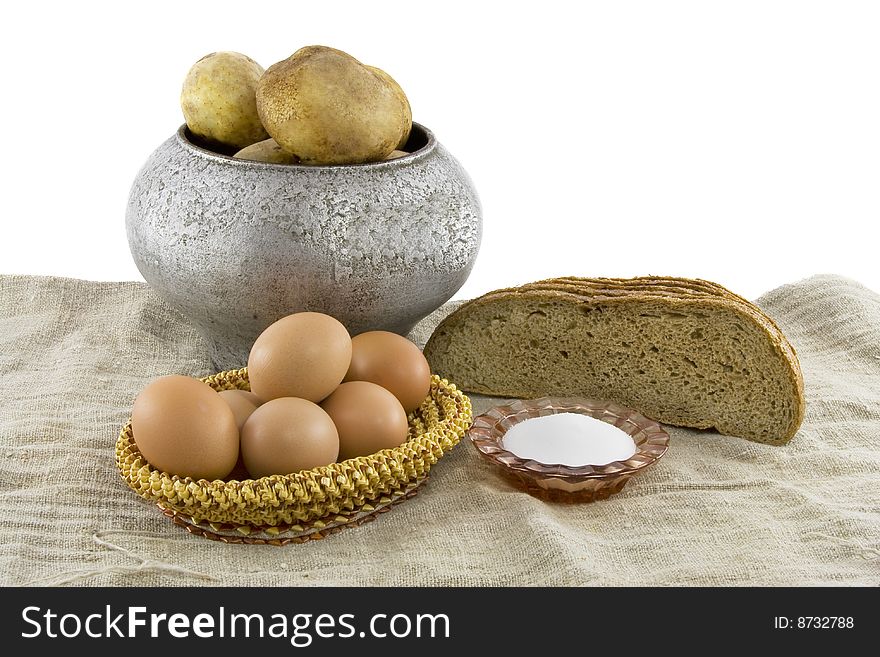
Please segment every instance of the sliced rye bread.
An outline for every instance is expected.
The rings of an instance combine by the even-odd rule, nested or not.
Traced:
[[[716,428],[719,432],[769,444],[784,444],[796,433],[804,414],[803,380],[795,351],[774,322],[756,306],[716,284],[685,279],[648,277],[636,279],[552,279],[489,293],[460,307],[440,323],[424,349],[433,371],[450,380],[466,391],[491,395],[527,398],[548,395],[573,395],[616,400],[664,423],[699,428]]]

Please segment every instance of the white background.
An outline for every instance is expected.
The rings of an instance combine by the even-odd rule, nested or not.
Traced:
[[[473,275],[458,296],[469,297],[495,288],[556,275],[613,276],[668,274],[713,279],[750,298],[783,283],[821,272],[839,272],[880,291],[880,268],[876,260],[880,196],[880,2],[750,2],[498,2],[248,2],[25,2],[1,9],[0,187],[0,272],[62,275],[101,280],[141,279],[128,253],[123,216],[130,184],[149,153],[182,123],[178,102],[181,83],[192,62],[215,50],[243,51],[267,67],[308,43],[335,46],[391,73],[408,93],[416,120],[430,127],[467,168],[479,189],[484,209],[484,242]]]

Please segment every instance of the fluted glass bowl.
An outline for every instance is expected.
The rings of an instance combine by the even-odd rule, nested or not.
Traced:
[[[637,412],[614,402],[572,398],[545,397],[532,400],[518,400],[494,407],[476,418],[468,433],[471,442],[483,458],[495,465],[506,478],[519,488],[539,498],[556,502],[590,502],[606,498],[620,491],[634,474],[653,464],[665,454],[669,444],[669,435],[658,423],[645,417]],[[635,442],[636,451],[631,458],[602,465],[571,466],[560,464],[547,464],[520,457],[504,448],[503,439],[506,432],[515,425],[526,420],[559,413],[579,413],[610,423],[629,434]]]

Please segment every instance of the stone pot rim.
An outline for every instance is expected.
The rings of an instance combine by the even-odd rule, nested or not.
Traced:
[[[283,164],[257,161],[237,158],[210,150],[193,142],[189,137],[189,131],[186,122],[177,129],[176,136],[177,142],[187,151],[205,159],[227,164],[246,169],[265,169],[305,171],[336,171],[350,169],[380,169],[417,161],[421,159],[435,151],[438,143],[433,132],[421,124],[413,121],[411,135],[421,133],[424,141],[423,146],[405,156],[393,159],[374,162],[351,164],[317,165],[291,164]]]

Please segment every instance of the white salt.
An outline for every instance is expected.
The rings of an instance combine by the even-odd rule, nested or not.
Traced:
[[[570,466],[601,465],[630,458],[636,451],[636,445],[629,434],[613,425],[589,416],[576,413],[560,413],[531,419],[516,424],[505,433],[502,442],[505,449],[524,459],[531,459],[544,464],[561,464]]]

